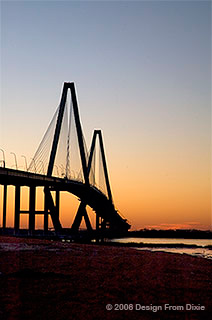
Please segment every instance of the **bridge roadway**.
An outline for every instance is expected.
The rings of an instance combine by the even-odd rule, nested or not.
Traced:
[[[49,177],[45,175],[29,172],[0,167],[0,185],[10,185],[29,186],[44,187],[48,186],[52,190],[67,191],[79,198],[92,208],[99,216],[109,222],[113,229],[127,231],[130,227],[126,220],[121,217],[115,209],[114,205],[109,200],[100,190],[95,187],[91,185],[88,187],[82,182],[74,180],[70,180],[63,178],[53,177]]]

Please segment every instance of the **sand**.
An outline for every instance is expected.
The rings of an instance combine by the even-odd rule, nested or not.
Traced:
[[[0,319],[89,319],[210,319],[212,312],[212,261],[201,258],[162,252],[139,251],[133,248],[121,248],[98,245],[78,244],[55,242],[46,240],[28,239],[0,236]],[[197,307],[203,310],[189,310]]]

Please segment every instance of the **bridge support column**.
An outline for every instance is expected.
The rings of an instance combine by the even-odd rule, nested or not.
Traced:
[[[48,233],[49,227],[49,212],[48,207],[47,198],[45,190],[45,187],[44,189],[44,232],[47,233]]]
[[[7,228],[6,227],[6,220],[7,204],[7,185],[4,185],[3,194],[3,229]]]
[[[44,232],[47,233],[48,231],[48,226],[49,216],[47,203],[46,196],[44,196]]]
[[[79,206],[78,210],[73,223],[71,228],[74,232],[78,231],[79,228],[82,220],[83,214],[83,210],[85,206],[85,203],[83,202],[81,202]]]
[[[55,203],[56,213],[59,219],[59,214],[60,200],[60,194],[59,190],[56,190],[56,197],[55,201],[57,201]]]
[[[99,243],[99,238],[100,234],[99,236],[100,226],[100,218],[98,214],[96,212],[96,242]]]
[[[35,229],[35,210],[36,188],[35,186],[31,186],[30,189],[30,193],[29,197],[30,195],[29,204],[29,229],[32,233]]]
[[[97,233],[99,230],[99,224],[100,226],[99,220],[99,216],[100,215],[96,214],[96,229]]]
[[[101,219],[101,230],[104,232],[106,229],[106,220],[102,218]]]
[[[62,229],[61,222],[60,224],[59,217],[57,211],[59,212],[56,207],[53,200],[50,189],[47,186],[45,189],[44,187],[45,199],[45,211],[49,210],[50,212],[50,213],[54,227],[56,232],[60,232]],[[58,198],[58,195],[55,197]]]
[[[19,229],[20,225],[20,187],[21,186],[17,185],[15,187],[15,217],[14,221],[15,231],[16,233]]]
[[[84,218],[86,225],[88,231],[91,232],[92,231],[92,227],[90,222],[85,206],[84,209]]]
[[[71,228],[74,232],[78,231],[79,228],[83,217],[84,215],[84,218],[86,225],[88,231],[92,231],[92,227],[86,210],[86,203],[83,201],[82,200],[79,207],[74,221]]]

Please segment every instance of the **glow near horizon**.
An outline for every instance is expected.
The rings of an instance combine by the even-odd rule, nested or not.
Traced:
[[[93,129],[97,127],[103,130],[112,190],[116,206],[131,223],[134,229],[149,226],[196,226],[205,229],[211,228],[210,156],[211,90],[211,5],[209,1],[181,2],[177,1],[125,2],[25,2],[1,2],[1,40],[2,62],[1,82],[2,100],[0,114],[0,145],[7,153],[7,162],[13,163],[11,151],[17,154],[19,163],[24,166],[23,153],[29,159],[33,156],[59,102],[63,81],[74,81],[77,88],[81,118],[85,136],[89,147]]]

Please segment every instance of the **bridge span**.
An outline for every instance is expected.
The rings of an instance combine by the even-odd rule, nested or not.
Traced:
[[[24,171],[7,168],[4,160],[4,166],[0,168],[0,184],[3,185],[3,229],[6,228],[7,202],[7,189],[9,184],[15,186],[15,203],[14,228],[17,233],[20,227],[20,214],[29,214],[29,231],[33,233],[35,229],[35,215],[40,214],[44,215],[44,231],[48,232],[49,222],[49,216],[51,217],[54,228],[57,233],[61,233],[63,228],[60,222],[60,192],[65,191],[75,195],[81,201],[73,223],[71,227],[72,232],[78,232],[83,217],[88,231],[93,231],[86,209],[87,205],[91,207],[96,215],[96,222],[95,231],[102,234],[107,230],[114,232],[125,232],[131,227],[125,218],[124,220],[114,206],[107,167],[106,158],[101,130],[94,130],[90,151],[87,152],[83,135],[74,83],[65,82],[63,87],[60,104],[35,154],[29,167]],[[95,155],[97,140],[99,143],[99,169],[101,169],[105,187],[104,191],[96,183]],[[21,187],[29,186],[29,210],[21,210],[20,206],[21,198]],[[36,210],[36,187],[43,187],[44,193],[44,210],[40,211]],[[77,149],[72,149],[71,136],[74,127],[76,132]],[[72,157],[77,155],[77,150],[79,154],[78,167],[78,172],[73,175],[73,169],[76,162]],[[64,169],[62,175],[55,172],[55,167],[58,173],[58,159],[64,163],[59,165]],[[60,156],[61,145],[66,147]],[[67,99],[68,92],[70,92],[70,100]],[[44,162],[48,164],[45,172]]]
[[[51,177],[44,175],[23,171],[0,167],[0,182],[5,186],[11,185],[15,186],[15,225],[15,229],[18,230],[20,226],[20,214],[27,214],[32,215],[34,220],[36,214],[43,214],[44,216],[48,215],[48,211],[36,211],[35,208],[36,204],[33,195],[33,191],[35,192],[35,187],[40,187],[49,188],[50,191],[54,191],[59,194],[59,192],[64,191],[71,193],[80,199],[81,203],[88,205],[95,211],[97,217],[102,220],[101,222],[105,221],[105,229],[109,224],[111,232],[121,231],[119,230],[126,231],[129,229],[130,225],[119,215],[114,206],[102,191],[91,185],[88,187],[82,182],[74,180],[69,180],[65,178]],[[20,209],[20,187],[26,186],[30,188],[29,211],[24,211]],[[82,220],[77,219],[72,226],[72,231],[76,231],[78,227],[77,223],[80,224]],[[86,224],[90,232],[93,228],[85,217]],[[6,216],[4,213],[3,220],[3,225],[6,226]],[[30,228],[33,232],[34,229],[34,223],[31,222]],[[6,204],[2,205],[5,209]]]

